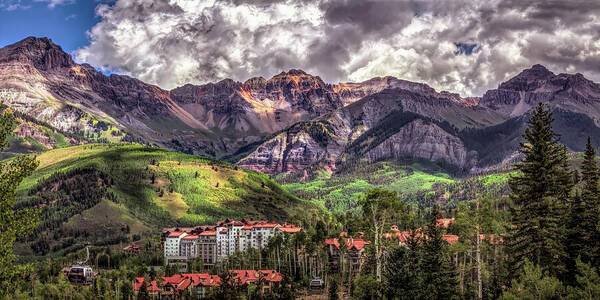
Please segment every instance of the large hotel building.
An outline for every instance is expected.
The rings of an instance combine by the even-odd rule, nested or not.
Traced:
[[[184,263],[191,259],[201,258],[205,266],[212,265],[237,252],[242,252],[252,248],[259,249],[266,247],[270,239],[278,234],[293,234],[301,231],[302,228],[289,224],[282,224],[266,221],[239,220],[226,220],[213,226],[201,226],[190,228],[167,228],[163,229],[164,244],[164,255],[166,264],[175,263]]]

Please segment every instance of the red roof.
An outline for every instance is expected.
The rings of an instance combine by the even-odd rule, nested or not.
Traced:
[[[285,233],[295,233],[299,232],[303,229],[295,225],[285,223],[281,224],[264,220],[246,220],[242,219],[241,221],[227,219],[221,222],[218,222],[216,226],[203,226],[179,228],[163,228],[162,231],[170,237],[176,238],[185,233],[197,235],[216,235],[216,227],[221,227],[219,233],[227,233],[227,226],[241,226],[243,230],[251,230],[255,228],[276,228]],[[205,233],[205,231],[214,232],[213,234]]]
[[[246,285],[250,283],[255,283],[261,278],[268,282],[272,282],[274,283],[281,282],[283,278],[282,274],[273,270],[231,270],[235,277],[241,285]]]
[[[216,235],[216,231],[212,230],[206,230],[208,231],[204,231],[199,234],[201,236],[212,236]]]
[[[449,228],[453,223],[454,225],[455,220],[454,218],[442,218],[436,220],[436,226],[442,228]]]
[[[144,285],[145,278],[143,277],[136,277],[134,281],[134,285],[133,287],[136,292],[140,290],[142,285]],[[154,280],[152,281],[151,281],[149,286],[147,286],[147,290],[151,293],[156,293],[160,292],[160,288],[158,286],[156,281]]]
[[[352,249],[359,251],[363,250],[365,246],[369,244],[369,242],[362,239],[358,239],[350,238],[348,239],[346,239],[345,243],[348,250],[354,250]]]
[[[191,287],[201,286],[208,287],[215,287],[221,285],[221,278],[217,275],[213,275],[206,273],[188,273],[184,274],[174,274],[176,275],[162,277],[161,287],[160,288],[156,280],[151,281],[148,287],[148,291],[152,293],[159,293],[162,287],[171,286],[178,291],[183,291]],[[275,283],[281,282],[284,279],[282,274],[273,270],[231,270],[237,280],[243,285],[256,282],[261,278],[268,282]],[[136,277],[133,286],[134,291],[139,291],[144,282],[144,277]]]
[[[337,238],[330,238],[325,240],[325,244],[328,245],[333,246],[337,249],[341,248],[339,242]]]
[[[198,236],[196,235],[188,235],[182,238],[184,240],[193,240],[198,239]]]
[[[446,241],[447,242],[452,245],[453,244],[457,243],[459,241],[459,237],[456,235],[446,234],[442,236],[442,239]]]
[[[303,228],[290,224],[285,224],[277,229],[284,233],[297,233],[303,230],[301,229]]]
[[[170,238],[175,238],[179,237],[186,232],[180,231],[172,231],[174,232],[170,232],[168,236]]]
[[[361,251],[366,245],[370,244],[370,242],[357,238],[347,238],[349,239],[345,239],[344,244],[348,250],[353,250]],[[330,238],[325,240],[325,244],[328,245],[333,246],[337,249],[340,249],[340,244],[338,239],[336,238]]]

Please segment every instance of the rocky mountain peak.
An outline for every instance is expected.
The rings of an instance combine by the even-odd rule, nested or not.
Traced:
[[[550,71],[544,66],[539,64],[535,64],[530,68],[524,70],[516,76],[509,80],[499,85],[500,90],[501,89],[519,91],[532,91],[538,88],[543,84],[549,79],[556,75]]]
[[[267,84],[278,86],[289,85],[311,87],[322,87],[327,84],[318,76],[314,76],[303,71],[298,69],[291,69],[291,70],[277,74],[267,81]]]
[[[60,68],[71,67],[75,65],[70,55],[62,50],[62,48],[54,43],[49,39],[44,37],[40,38],[36,37],[29,37],[14,44],[8,46],[0,50],[0,62],[9,61],[18,61],[24,63],[32,63],[38,70],[47,71]]]

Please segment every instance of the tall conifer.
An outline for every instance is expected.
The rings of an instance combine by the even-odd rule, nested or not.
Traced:
[[[599,209],[600,193],[598,186],[599,176],[600,176],[596,156],[595,150],[591,143],[591,139],[588,138],[586,149],[581,167],[581,193],[574,197],[570,215],[569,230],[570,231],[568,243],[570,270],[573,274],[575,270],[575,262],[579,256],[583,262],[597,264],[595,257],[600,250],[598,246],[600,237],[597,230]]]
[[[551,125],[553,120],[552,114],[543,104],[539,104],[533,111],[524,135],[524,140],[520,146],[520,150],[524,157],[523,161],[516,165],[517,175],[513,176],[509,182],[512,191],[511,195],[512,205],[512,229],[509,241],[512,259],[512,266],[515,271],[521,269],[527,259],[542,267],[544,271],[556,276],[562,274],[565,270],[566,252],[564,242],[566,238],[566,231],[565,224],[568,219],[569,198],[573,185],[573,175],[568,166],[566,148],[558,142],[558,137],[553,131]]]

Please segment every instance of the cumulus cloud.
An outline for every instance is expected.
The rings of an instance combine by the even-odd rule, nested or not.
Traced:
[[[580,72],[595,80],[600,80],[600,4],[597,0],[545,1],[523,0],[457,0],[447,1],[425,0],[215,0],[194,1],[178,0],[119,0],[112,5],[101,4],[96,9],[101,21],[89,31],[90,44],[77,51],[77,59],[102,68],[125,73],[168,89],[187,83],[202,83],[228,78],[243,80],[256,76],[269,77],[285,69],[298,68],[320,76],[327,81],[361,81],[376,76],[390,75],[409,80],[426,82],[437,89],[458,92],[464,95],[478,95],[525,68],[540,62],[556,72]]]

